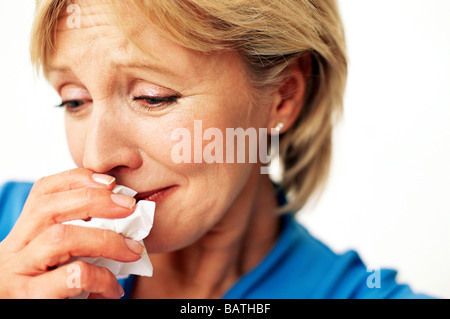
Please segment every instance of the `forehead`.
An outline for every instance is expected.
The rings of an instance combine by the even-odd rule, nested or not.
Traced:
[[[207,56],[199,52],[188,49],[170,40],[143,17],[139,12],[123,5],[119,6],[120,16],[117,15],[118,11],[114,10],[111,4],[104,1],[80,1],[74,2],[61,12],[57,23],[55,44],[56,50],[50,59],[49,70],[57,68],[71,60],[74,65],[95,60],[99,62],[108,60],[110,63],[119,65],[126,63],[137,64],[143,62],[157,62],[161,64],[167,64],[168,62],[181,71],[188,66],[194,66],[201,65],[206,62]],[[211,55],[208,55],[208,60],[211,60]]]
[[[142,48],[144,52],[150,55],[155,51],[155,46],[149,45],[153,43],[160,43],[163,45],[168,45],[169,41],[155,30],[149,30],[152,28],[141,15],[131,9],[124,6],[120,6],[120,16],[118,16],[118,10],[114,10],[112,3],[114,0],[108,3],[104,1],[94,0],[89,1],[83,0],[78,0],[66,7],[61,13],[57,22],[55,47],[58,49],[65,48],[69,42],[72,47],[72,49],[98,47],[107,43],[114,46],[115,51],[131,51],[133,44],[140,44],[132,49]]]

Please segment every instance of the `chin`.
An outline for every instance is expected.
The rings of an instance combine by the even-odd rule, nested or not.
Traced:
[[[217,214],[213,212],[224,212],[216,207],[199,207],[195,204],[189,203],[182,204],[182,200],[173,198],[173,200],[168,200],[156,207],[153,227],[148,237],[144,239],[145,246],[149,254],[170,253],[185,248],[193,244],[203,237],[220,219],[223,214]],[[203,213],[208,211],[208,214]]]
[[[144,239],[145,246],[149,254],[157,254],[168,253],[183,249],[191,245],[204,235],[205,232],[200,232],[195,229],[177,225],[166,225],[162,222],[157,225],[157,220],[155,217],[155,224],[148,237]]]

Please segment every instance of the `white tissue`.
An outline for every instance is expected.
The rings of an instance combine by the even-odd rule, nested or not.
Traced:
[[[126,218],[118,219],[93,218],[88,221],[80,220],[76,220],[65,222],[64,224],[100,229],[111,230],[136,241],[143,245],[143,239],[148,236],[153,225],[154,214],[155,206],[155,202],[141,200],[136,205],[135,212]],[[73,259],[70,261],[78,260],[82,260],[95,265],[108,268],[117,278],[125,278],[132,274],[151,277],[153,274],[153,268],[145,248],[141,258],[137,262],[124,263],[101,257],[97,258],[79,257]],[[133,190],[118,184],[112,192],[132,197],[138,193]]]

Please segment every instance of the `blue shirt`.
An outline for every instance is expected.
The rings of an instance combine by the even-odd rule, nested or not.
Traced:
[[[248,298],[275,299],[280,298],[289,299],[312,298],[317,299],[346,298],[400,298],[404,299],[417,298],[429,298],[429,296],[414,293],[408,285],[398,284],[395,279],[397,271],[388,269],[368,270],[356,252],[351,250],[342,254],[337,254],[321,242],[310,235],[306,229],[289,213],[280,217],[282,228],[281,233],[274,247],[258,266],[238,280],[224,296],[225,299],[241,299]],[[0,190],[0,240],[4,239],[12,228],[19,216],[31,188],[33,184],[27,183],[7,183]],[[134,277],[132,276],[125,280],[120,280],[128,297],[131,291]]]

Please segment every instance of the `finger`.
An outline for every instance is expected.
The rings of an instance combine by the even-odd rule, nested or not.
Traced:
[[[27,285],[27,293],[30,297],[43,298],[47,299],[52,298],[66,298],[75,297],[85,292],[111,299],[117,299],[123,296],[124,292],[114,275],[106,268],[95,266],[81,261],[77,261],[32,278]]]
[[[61,223],[67,221],[80,219],[85,220],[93,217],[104,218],[123,218],[128,216],[135,210],[136,200],[132,197],[116,194],[108,190],[95,188],[82,188],[77,190],[55,193],[43,196],[37,203],[41,208],[42,212],[35,212],[34,215],[41,220],[44,219],[51,220],[55,223]]]
[[[115,178],[111,176],[102,174],[97,174],[89,170],[81,168],[78,168],[67,171],[39,179],[34,185],[31,191],[30,195],[36,194],[48,194],[50,193],[67,191],[85,187],[104,188],[112,190],[115,185]]]
[[[96,188],[84,188],[74,190],[44,195],[34,200],[34,210],[27,213],[23,213],[11,233],[17,243],[22,243],[20,248],[28,244],[30,241],[47,228],[57,223],[62,223],[66,221],[79,219],[86,220],[93,217],[117,219],[126,217],[134,212],[136,201],[134,198],[122,195],[115,194],[108,190]]]
[[[34,240],[21,251],[18,256],[15,263],[15,268],[18,273],[25,275],[36,275],[46,271],[52,268],[66,263],[73,257],[102,257],[122,262],[131,262],[139,260],[145,248],[140,244],[112,231],[99,229],[57,224],[48,229]]]

